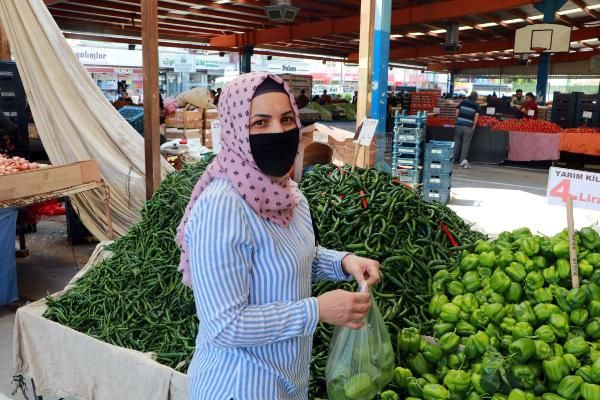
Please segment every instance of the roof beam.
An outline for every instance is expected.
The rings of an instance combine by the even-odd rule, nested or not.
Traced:
[[[595,18],[596,19],[600,19],[600,13],[594,10],[589,9],[586,4],[585,1],[581,0],[572,0],[572,2],[582,9],[589,15]]]
[[[360,28],[360,16],[354,16],[345,18],[331,19],[322,21],[292,25],[276,28],[255,31],[242,34],[226,35],[211,39],[211,44],[216,46],[235,47],[252,44],[257,45],[280,41],[287,41],[309,37],[358,32]],[[423,23],[444,19],[459,17],[470,14],[480,14],[509,9],[530,4],[533,0],[491,0],[483,1],[461,0],[449,0],[393,10],[391,18],[391,26],[398,26]]]

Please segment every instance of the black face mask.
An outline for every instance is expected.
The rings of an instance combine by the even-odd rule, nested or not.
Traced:
[[[288,173],[293,165],[298,150],[299,140],[299,128],[295,128],[287,131],[278,133],[258,134],[250,135],[250,142],[251,152],[255,162],[259,169],[266,175],[277,177],[281,177]]]

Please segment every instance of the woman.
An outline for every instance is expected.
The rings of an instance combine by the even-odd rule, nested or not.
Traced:
[[[178,232],[178,239],[182,245],[182,266],[185,282],[192,285],[200,324],[195,354],[188,372],[190,399],[234,400],[307,399],[312,339],[318,321],[356,329],[362,326],[370,305],[370,295],[337,290],[311,298],[311,281],[318,279],[343,280],[354,278],[371,285],[379,282],[379,266],[377,262],[346,253],[328,250],[316,245],[307,201],[288,174],[298,150],[300,120],[293,96],[280,77],[263,73],[251,73],[239,77],[227,86],[219,103],[219,115],[221,127],[221,151],[196,186]]]

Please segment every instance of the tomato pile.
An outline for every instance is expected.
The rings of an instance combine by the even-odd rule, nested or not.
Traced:
[[[7,157],[1,154],[0,155],[0,175],[6,175],[23,171],[40,168],[38,163],[31,163],[24,158],[18,157]]]
[[[562,132],[569,133],[600,133],[600,129],[598,128],[584,127],[579,127],[577,128],[567,128],[562,130]]]
[[[496,118],[489,116],[483,115],[478,118],[477,126],[482,127],[489,127],[493,126],[499,122]]]
[[[454,126],[455,124],[455,120],[456,119],[447,117],[432,116],[427,118],[427,124],[428,126],[437,127],[442,127],[446,125],[449,125]]]
[[[561,133],[562,128],[551,122],[543,120],[523,119],[510,119],[508,120],[500,121],[492,126],[493,130],[502,131],[530,132],[535,133]]]

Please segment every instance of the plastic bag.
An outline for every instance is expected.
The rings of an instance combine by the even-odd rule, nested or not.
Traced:
[[[369,400],[374,398],[377,394],[393,377],[395,360],[394,353],[389,334],[377,305],[372,296],[371,300],[372,306],[366,318],[366,323],[362,328],[355,330],[345,327],[335,327],[325,373],[329,400]]]

